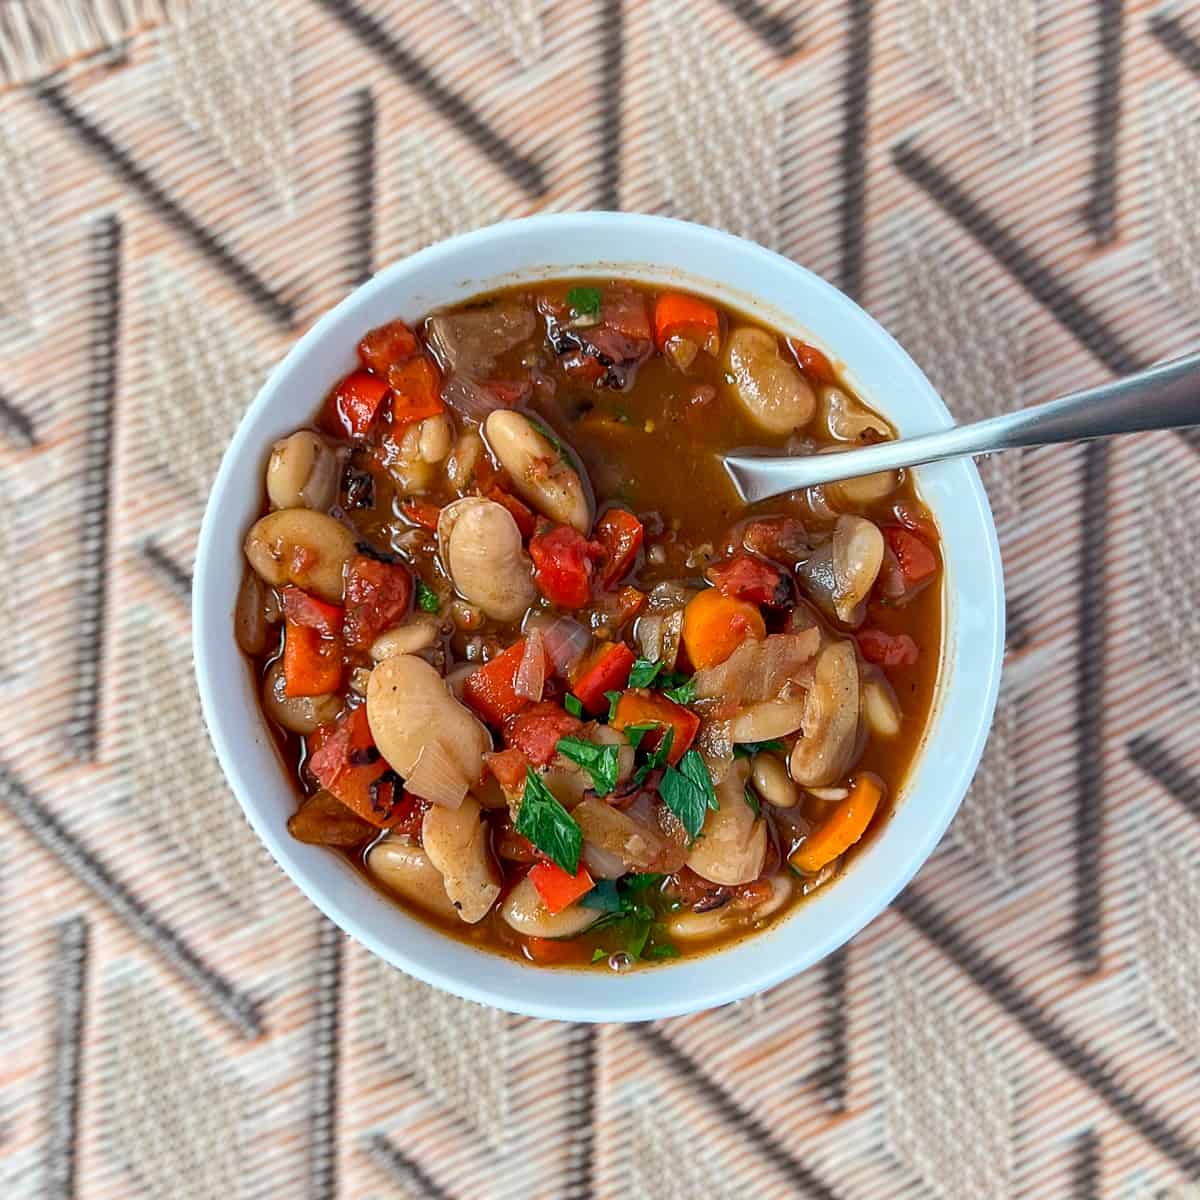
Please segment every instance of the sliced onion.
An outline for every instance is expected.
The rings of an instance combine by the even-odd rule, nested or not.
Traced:
[[[540,631],[545,651],[553,664],[554,670],[565,679],[587,651],[591,642],[591,636],[588,630],[576,620],[564,616],[552,617],[545,613],[531,612],[524,625],[524,632],[529,633],[536,629]]]
[[[663,665],[664,670],[671,671],[675,669],[681,644],[683,619],[683,609],[678,609],[664,616],[663,621],[662,643],[659,659]]]
[[[450,408],[461,415],[482,423],[491,412],[506,406],[489,390],[462,374],[453,374],[444,382],[442,389],[442,399]]]
[[[545,652],[542,633],[539,628],[535,628],[526,635],[522,657],[514,676],[514,691],[517,695],[536,702],[542,699],[545,680]]]
[[[584,842],[581,856],[590,873],[595,877],[607,879],[616,879],[626,873],[629,869],[620,855],[589,842]]]
[[[457,762],[445,749],[439,741],[434,740],[426,743],[419,755],[413,769],[404,781],[406,790],[423,799],[452,810],[460,807],[468,791],[469,782],[463,774]]]
[[[644,658],[652,662],[658,661],[661,654],[663,629],[663,617],[658,615],[646,615],[638,618],[635,628],[635,638]]]
[[[704,721],[699,731],[696,741],[696,747],[701,754],[714,785],[719,784],[731,768],[733,761],[732,721],[711,718]]]
[[[703,699],[725,699],[737,704],[757,703],[778,698],[788,681],[806,683],[811,676],[811,660],[819,648],[821,636],[817,628],[811,627],[798,633],[771,635],[761,642],[749,640],[743,642],[723,664],[697,672],[694,678],[697,697]]]

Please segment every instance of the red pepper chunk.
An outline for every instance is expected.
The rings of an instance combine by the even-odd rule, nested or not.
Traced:
[[[642,743],[649,751],[656,748],[661,741],[666,727],[671,726],[674,731],[668,762],[672,765],[677,764],[692,744],[701,723],[697,714],[662,695],[643,689],[633,689],[623,693],[618,702],[611,724],[611,728],[621,731],[629,726],[650,723],[658,723],[663,729],[646,733]]]
[[[342,629],[343,611],[341,607],[328,603],[294,586],[283,587],[281,594],[284,614],[287,621],[316,630],[321,637],[331,639],[339,637]]]
[[[644,536],[644,528],[639,519],[624,509],[614,508],[608,510],[598,521],[595,528],[595,539],[603,550],[600,582],[602,587],[609,588],[621,580],[633,567]]]
[[[351,557],[346,570],[344,634],[347,645],[354,649],[367,649],[379,634],[399,622],[408,614],[413,588],[411,575],[407,567],[400,563],[386,563],[362,554]]]
[[[290,620],[286,620],[283,659],[284,694],[288,697],[322,696],[337,691],[341,682],[343,667],[341,655],[342,648],[340,638],[326,639],[316,628]]]
[[[500,504],[508,510],[513,517],[523,539],[529,539],[533,534],[536,527],[536,520],[531,509],[511,493],[496,484],[492,484],[485,492],[486,498]]]
[[[654,310],[655,342],[660,351],[664,349],[668,340],[674,336],[681,336],[714,353],[719,347],[719,315],[712,305],[695,297],[679,293],[667,292],[657,296]]]
[[[441,382],[439,369],[429,356],[422,355],[391,366],[387,373],[387,381],[393,393],[391,408],[391,423],[394,428],[444,412],[445,406],[440,394]]]
[[[543,905],[552,914],[560,913],[594,888],[594,881],[584,866],[580,865],[575,876],[571,875],[553,862],[542,861],[535,864],[527,874],[538,893]]]
[[[527,711],[509,718],[505,723],[505,736],[508,746],[517,749],[535,766],[548,766],[555,756],[559,739],[576,733],[582,726],[582,722],[553,702],[543,701],[532,705]]]
[[[510,792],[519,792],[525,783],[527,771],[530,765],[528,760],[519,749],[509,748],[504,750],[486,753],[484,757],[485,765],[504,790]]]
[[[379,827],[388,828],[406,816],[409,808],[403,805],[404,792],[374,745],[364,705],[349,710],[336,724],[321,726],[309,740],[306,768],[319,783],[345,805],[365,820]]]
[[[590,600],[594,560],[600,551],[593,543],[589,543],[576,529],[566,525],[557,525],[534,536],[528,548],[535,567],[534,580],[542,594],[553,603],[562,608],[571,610],[584,607]]]
[[[791,600],[792,590],[789,576],[780,567],[748,554],[739,553],[728,559],[711,565],[704,574],[722,594],[732,598],[770,607],[786,607]]]
[[[431,531],[436,531],[441,510],[438,506],[428,501],[410,498],[401,502],[400,507],[404,516],[416,525]]]
[[[793,338],[787,341],[800,368],[810,379],[819,384],[832,385],[837,384],[837,375],[829,358],[819,349],[799,339]]]
[[[592,715],[597,715],[605,711],[609,705],[604,692],[619,690],[625,687],[635,661],[634,653],[623,643],[613,643],[602,647],[585,659],[575,673],[573,692],[582,705],[585,711]]]
[[[516,694],[514,680],[525,650],[525,639],[522,639],[468,676],[463,683],[463,699],[478,715],[495,728],[501,728],[508,718],[526,710],[532,703],[529,698]],[[554,667],[547,655],[545,663],[545,671],[548,676]]]
[[[933,550],[917,535],[904,528],[889,526],[882,530],[888,546],[896,556],[905,579],[909,585],[921,583],[936,572],[938,567],[938,560]]]
[[[863,657],[869,662],[887,667],[908,666],[915,664],[919,656],[919,649],[914,639],[906,633],[892,634],[879,629],[870,628],[859,631],[856,636]]]
[[[330,396],[324,425],[337,433],[352,438],[360,438],[366,436],[389,390],[387,382],[381,378],[363,371],[355,371],[344,378]]]
[[[371,330],[358,343],[358,356],[364,366],[380,375],[385,375],[391,366],[403,362],[417,353],[418,345],[415,334],[403,321],[397,320]]]

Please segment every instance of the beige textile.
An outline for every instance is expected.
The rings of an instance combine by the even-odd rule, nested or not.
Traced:
[[[1200,1162],[1200,436],[1168,434],[1005,457],[985,466],[1009,575],[1009,650],[999,714],[983,768],[950,834],[910,888],[843,953],[762,997],[688,1019],[595,1029],[518,1019],[451,999],[386,968],[330,927],[264,856],[223,784],[200,723],[191,674],[187,604],[197,525],[220,452],[266,370],[305,327],[373,269],[437,238],[511,215],[597,206],[670,213],[745,233],[813,268],[858,297],[915,354],[961,419],[1005,410],[1195,347],[1200,322],[1200,6],[1175,0],[315,0],[0,0],[0,1113],[0,1197],[404,1198],[411,1200],[616,1197],[1003,1200],[1008,1197],[1195,1198]]]

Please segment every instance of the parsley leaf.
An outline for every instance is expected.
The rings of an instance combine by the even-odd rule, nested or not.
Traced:
[[[643,722],[625,726],[623,731],[629,744],[636,750],[646,734],[660,728],[660,722]]]
[[[690,705],[696,698],[695,684],[692,679],[685,679],[682,683],[664,690],[663,694],[669,699],[678,704],[685,706]]]
[[[581,316],[598,316],[600,312],[602,299],[601,291],[593,287],[572,287],[567,294],[567,301],[574,314]]]
[[[577,718],[583,719],[584,711],[582,703],[574,694],[568,693],[565,697],[563,703],[566,711]]]
[[[752,787],[747,785],[744,790],[745,798],[746,802],[756,817],[761,816],[761,806],[758,795]]]
[[[642,957],[653,923],[653,916],[638,914],[630,920],[630,927],[626,936],[626,951],[634,960]]]
[[[644,957],[649,960],[679,957],[680,953],[679,949],[674,945],[670,943],[660,943],[650,947],[650,948],[644,952]]]
[[[694,841],[702,830],[708,808],[715,810],[719,807],[711,780],[702,758],[696,750],[689,750],[680,761],[678,768],[668,766],[659,789],[661,797],[667,806],[680,820],[689,836],[689,841]]]
[[[631,670],[627,686],[634,688],[644,688],[649,686],[659,674],[662,668],[662,662],[653,662],[645,658],[637,658]]]
[[[549,428],[544,422],[526,411],[524,414],[527,420],[552,446],[560,458],[565,460],[567,456],[563,443],[554,431]]]
[[[422,611],[430,613],[437,613],[440,607],[440,600],[436,592],[422,580],[418,579],[416,583],[416,595],[417,605]]]
[[[581,906],[610,913],[618,913],[624,911],[622,899],[616,880],[602,879],[597,881],[591,890],[580,898],[578,902]]]
[[[605,697],[609,702],[609,707],[607,720],[611,722],[615,717],[617,706],[621,698],[621,691],[611,690],[603,693]]]
[[[740,743],[734,746],[733,752],[735,757],[748,758],[759,752],[766,751],[784,751],[784,743],[780,740],[774,739],[766,741],[747,743]]]
[[[591,776],[596,793],[601,796],[610,794],[616,788],[620,749],[619,745],[600,745],[577,737],[563,737],[556,744],[557,752],[583,768]]]
[[[560,867],[572,876],[577,873],[582,844],[582,832],[578,824],[549,790],[532,768],[527,768],[526,782],[515,828]]]
[[[591,961],[593,964],[610,957],[609,952],[601,947],[598,947],[593,950]]]
[[[665,873],[639,873],[625,876],[621,881],[625,889],[632,892],[646,890],[661,884],[666,877]]]
[[[674,740],[674,726],[668,725],[665,729],[665,733],[659,744],[648,756],[646,760],[635,772],[634,781],[635,786],[640,785],[653,770],[665,766]]]

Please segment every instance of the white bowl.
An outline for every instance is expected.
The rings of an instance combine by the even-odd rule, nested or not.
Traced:
[[[604,970],[545,970],[481,951],[443,935],[375,892],[337,853],[292,840],[285,827],[298,799],[260,712],[250,672],[233,639],[232,617],[242,566],[241,540],[261,508],[264,464],[272,441],[307,423],[331,385],[355,364],[355,346],[363,331],[397,317],[408,319],[505,285],[552,278],[608,275],[679,286],[713,297],[784,332],[801,335],[846,364],[847,382],[907,436],[950,426],[950,414],[924,375],[890,335],[852,301],[802,267],[757,245],[708,228],[659,217],[608,212],[540,216],[501,224],[441,242],[385,269],[342,301],[304,335],[266,381],[233,437],[213,486],[200,537],[194,587],[194,652],[203,709],[219,761],[253,828],[288,875],[331,920],[389,963],[461,997],[532,1016],[581,1021],[649,1020],[718,1006],[770,987],[819,961],[847,941],[888,905],[933,850],[961,802],[982,753],[994,708],[1002,660],[1004,612],[1001,565],[994,526],[979,475],[970,460],[921,467],[917,487],[940,527],[945,565],[945,633],[934,713],[916,764],[889,820],[840,881],[813,896],[775,927],[723,950],[620,975]]]

